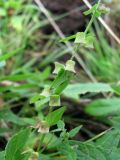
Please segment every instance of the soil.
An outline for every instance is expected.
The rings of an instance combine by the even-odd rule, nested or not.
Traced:
[[[45,7],[49,10],[56,16],[60,16],[62,14],[66,13],[70,13],[69,15],[59,20],[57,23],[62,31],[66,34],[69,34],[75,32],[79,30],[83,30],[85,25],[85,16],[83,15],[83,11],[87,9],[83,2],[80,0],[52,0],[54,1],[48,0],[41,0]],[[51,28],[49,26],[47,29],[48,32],[51,32]],[[80,8],[80,6],[82,10],[81,11],[76,8]],[[93,0],[90,1],[93,2]]]

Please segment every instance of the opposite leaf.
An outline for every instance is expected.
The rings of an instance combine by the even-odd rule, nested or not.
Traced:
[[[95,39],[94,35],[90,33],[87,34],[83,32],[78,32],[76,36],[75,42],[73,43],[78,43],[85,47],[90,48],[94,48],[93,43],[94,43],[94,39]]]

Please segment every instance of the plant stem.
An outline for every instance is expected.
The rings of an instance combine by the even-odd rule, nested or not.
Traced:
[[[89,30],[95,18],[95,14],[101,2],[101,0],[99,0],[95,11],[93,13],[91,19],[88,24],[86,28],[84,33],[85,33],[86,35]]]

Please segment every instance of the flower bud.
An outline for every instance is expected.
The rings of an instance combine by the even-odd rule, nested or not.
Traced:
[[[72,71],[70,72],[76,73],[75,68],[75,61],[71,60],[68,60],[66,63],[66,64],[65,70]]]
[[[43,122],[40,122],[38,129],[38,132],[41,133],[49,133],[49,128],[45,121],[41,121]]]

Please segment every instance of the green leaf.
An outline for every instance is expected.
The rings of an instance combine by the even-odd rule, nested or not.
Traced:
[[[92,8],[87,11],[84,12],[84,15],[94,14],[96,18],[97,17],[100,17],[102,13],[107,13],[108,11],[108,9],[106,7],[98,6],[98,4],[94,4],[96,5],[92,6]]]
[[[116,159],[114,160],[119,160],[120,156],[120,152],[119,153],[118,155],[118,151],[120,151],[120,147],[119,149],[118,146],[119,148],[120,136],[120,131],[116,129],[117,130],[112,130],[108,132],[96,141],[96,147],[102,151],[106,157],[107,160],[111,160]]]
[[[95,39],[94,35],[90,33],[86,34],[85,32],[78,32],[76,36],[75,42],[73,43],[78,43],[83,45],[85,47],[90,48],[94,48],[93,45],[94,39]]]
[[[10,139],[6,147],[5,152],[5,160],[20,160],[24,158],[24,157],[23,153],[22,155],[23,149],[26,143],[29,138],[30,133],[30,129],[26,128],[28,129],[25,129],[19,132]]]
[[[41,98],[40,94],[35,94],[34,96],[30,98],[30,104],[34,103],[40,99]]]
[[[120,127],[120,116],[118,115],[119,116],[112,117],[110,120],[110,122],[112,123],[112,127],[113,125],[114,127],[119,129]]]
[[[76,35],[75,43],[79,43],[84,44],[86,43],[86,36],[84,32],[78,32]]]
[[[71,60],[68,60],[66,63],[65,71],[66,70],[67,70],[74,73],[76,72],[75,69],[75,61]]]
[[[109,153],[111,152],[108,152],[114,150],[115,147],[116,149],[118,145],[120,140],[120,131],[116,129],[117,130],[113,129],[115,130],[112,130],[108,132],[96,141],[96,146],[101,148],[105,148],[103,149],[108,151],[105,151]]]
[[[55,94],[59,94],[59,96],[62,92],[62,91],[66,90],[65,89],[68,85],[70,81],[70,77],[69,79],[65,81],[55,89]]]
[[[112,98],[110,99],[103,99],[97,100],[91,103],[86,107],[85,111],[89,114],[95,116],[106,116],[112,114],[112,115],[115,114],[120,114],[120,99],[118,98]]]
[[[63,113],[64,113],[66,108],[64,107],[62,107],[54,111],[49,113],[46,117],[45,120],[49,126],[51,126],[57,124],[57,123],[62,117]]]
[[[76,38],[76,34],[62,39],[61,38],[60,42],[64,42],[68,41],[72,39],[75,39]]]
[[[62,130],[64,130],[65,126],[65,123],[61,120],[59,120],[57,124],[57,127]]]
[[[22,6],[21,1],[9,0],[11,1],[7,1],[3,2],[6,4],[4,4],[7,9],[12,8],[16,9],[14,10],[21,9]]]
[[[92,8],[84,12],[84,16],[85,14],[86,16],[90,14],[93,14],[97,9],[98,4],[94,4],[96,5],[92,6]]]
[[[82,126],[81,125],[73,129],[69,132],[69,135],[71,138],[75,136],[80,130]]]
[[[62,143],[60,147],[59,145],[59,151],[60,149],[59,153],[60,152],[62,156],[63,154],[64,159],[67,160],[77,160],[78,158],[75,150],[73,146],[72,148],[69,144],[70,143],[67,143],[66,141]]]
[[[116,94],[120,95],[120,85],[114,85],[116,84],[112,85],[111,86],[111,87],[114,91]]]
[[[9,110],[7,109],[3,109],[5,110],[1,110],[0,113],[0,119],[4,119],[5,121],[14,123],[15,124],[23,126],[26,125],[31,124],[32,125],[36,122],[31,118],[21,118],[19,117],[15,114]]]
[[[78,160],[107,160],[104,154],[105,153],[101,153],[103,152],[95,146],[94,143],[88,143],[86,144],[82,143],[80,144],[79,142],[78,146],[79,146],[77,149],[77,154]]]
[[[101,83],[82,83],[84,84],[76,83],[78,84],[74,84],[68,85],[68,87],[64,90],[63,94],[68,97],[75,99],[79,99],[79,95],[89,93],[94,93],[109,92],[113,92],[113,90],[109,84]]]
[[[49,102],[50,98],[51,97],[47,97],[45,98],[44,98],[36,102],[35,103],[36,109],[39,110],[41,109],[43,105]]]
[[[95,36],[89,33],[90,34],[87,34],[86,38],[86,42],[85,47],[90,48],[94,48],[94,47],[93,43],[94,45]]]
[[[66,83],[71,77],[72,73],[71,75],[71,72],[67,71],[68,70],[61,69],[57,76],[51,85],[51,88],[54,89],[53,93],[56,93],[57,88],[59,88],[58,91],[60,88],[59,87],[65,88],[63,86],[59,86],[65,83],[64,82]]]
[[[5,153],[6,152],[2,151],[0,153],[0,160],[5,160]]]

